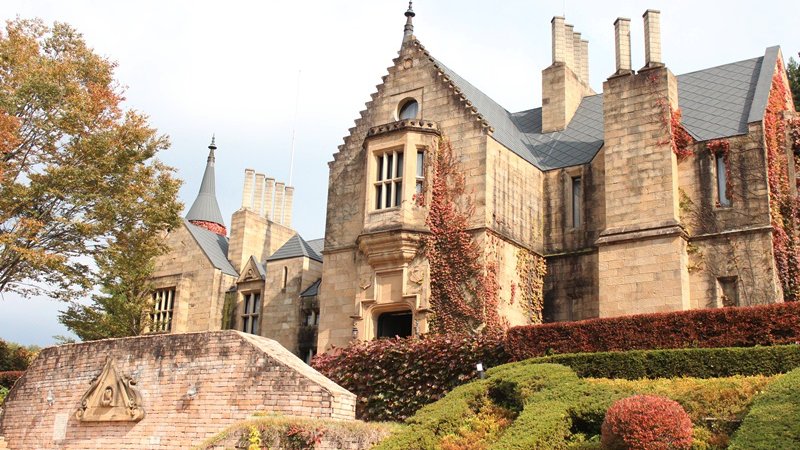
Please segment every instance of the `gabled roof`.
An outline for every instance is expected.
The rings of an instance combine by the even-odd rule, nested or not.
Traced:
[[[215,268],[219,269],[226,274],[238,277],[239,274],[227,259],[228,247],[228,238],[224,237],[198,226],[191,224],[188,220],[184,220],[184,224],[199,246]]]
[[[266,279],[266,270],[263,264],[258,261],[255,256],[251,255],[248,261],[241,270],[242,270],[238,282],[249,281],[257,279],[264,280]],[[251,272],[252,269],[255,272]]]
[[[291,238],[271,256],[267,258],[267,262],[285,259],[299,257],[306,257],[322,262],[322,258],[300,235],[296,234]]]
[[[300,297],[310,297],[317,296],[319,292],[319,288],[321,284],[321,278],[316,280],[316,281],[300,294]]]
[[[418,42],[420,48],[465,98],[467,105],[472,107],[492,129],[492,137],[518,155],[542,170],[556,169],[590,162],[603,145],[604,134],[603,119],[603,94],[585,97],[565,130],[542,134],[542,108],[511,113],[442,63],[429,55]],[[763,56],[677,76],[680,107],[682,111],[682,124],[695,139],[702,141],[747,133],[747,123],[762,120],[779,51],[779,47],[769,47]]]

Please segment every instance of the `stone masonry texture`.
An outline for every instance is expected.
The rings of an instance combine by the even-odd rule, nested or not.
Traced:
[[[9,393],[0,422],[0,433],[9,449],[163,449],[190,448],[236,422],[246,419],[257,412],[322,419],[354,419],[356,397],[320,374],[272,340],[234,331],[157,335],[70,344],[44,349]],[[132,376],[141,395],[145,416],[140,422],[79,422],[75,413],[93,378],[99,375],[109,357],[113,360],[121,376]],[[197,392],[193,398],[189,393],[192,388]],[[50,396],[53,401],[51,406],[46,399]]]

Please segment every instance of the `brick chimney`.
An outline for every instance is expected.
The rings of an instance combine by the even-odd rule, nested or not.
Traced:
[[[660,21],[660,11],[649,9],[643,15],[644,21],[645,43],[645,68],[650,68],[664,65],[661,54]]]
[[[630,19],[620,17],[614,22],[615,34],[615,47],[616,69],[615,75],[622,75],[632,73],[631,54],[630,31]]]
[[[556,16],[551,20],[552,34],[552,64],[542,72],[542,132],[546,133],[565,129],[575,113],[583,97],[595,94],[589,86],[588,73],[588,41],[582,40],[580,33],[574,32],[574,26],[565,24],[565,18]]]

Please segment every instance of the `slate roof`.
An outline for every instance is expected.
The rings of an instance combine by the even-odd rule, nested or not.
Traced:
[[[300,235],[296,234],[291,238],[281,247],[266,260],[269,261],[274,261],[284,259],[299,257],[306,257],[322,262],[322,258]]]
[[[204,228],[192,224],[184,219],[184,223],[187,229],[209,259],[213,266],[226,274],[238,277],[238,273],[227,259],[228,247],[228,238],[212,232]]]
[[[316,281],[300,294],[300,297],[310,297],[317,296],[319,292],[319,288],[321,283],[321,278],[316,280]]]
[[[307,241],[308,245],[319,255],[322,255],[322,251],[324,250],[324,238],[317,238],[319,239],[315,239]]]
[[[216,198],[215,189],[215,175],[214,170],[215,162],[214,151],[216,148],[212,140],[205,170],[199,191],[197,197],[186,215],[186,219],[191,220],[197,220],[211,222],[224,225],[224,221]]]
[[[778,46],[767,48],[764,56],[710,68],[678,76],[679,105],[682,111],[682,124],[695,139],[701,141],[747,133],[747,123],[762,120],[779,51]],[[542,134],[542,113],[540,108],[513,113],[508,111],[439,61],[432,58],[433,62],[461,91],[494,130],[492,137],[527,161],[543,170],[556,169],[590,162],[603,145],[603,94],[585,97],[565,130]]]

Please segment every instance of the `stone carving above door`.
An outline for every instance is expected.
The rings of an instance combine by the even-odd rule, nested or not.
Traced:
[[[120,375],[112,359],[109,358],[99,376],[93,380],[89,389],[82,397],[80,406],[75,415],[79,421],[88,422],[121,421],[140,421],[145,414],[141,404],[141,396],[136,387],[136,382],[132,378]]]

